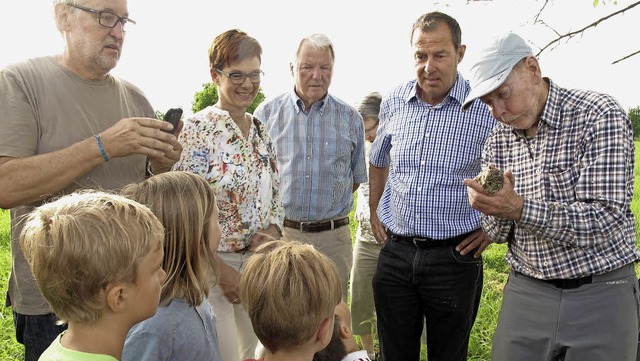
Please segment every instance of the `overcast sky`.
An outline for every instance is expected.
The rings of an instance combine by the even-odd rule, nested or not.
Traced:
[[[461,25],[467,53],[458,70],[467,75],[476,53],[494,35],[510,31],[516,32],[529,41],[536,52],[554,37],[553,31],[543,25],[533,25],[533,18],[544,2],[533,0],[491,0],[467,2],[462,0],[443,2],[397,0],[380,2],[368,0],[281,1],[248,0],[240,1],[185,0],[177,1],[155,0],[129,0],[129,16],[139,23],[129,28],[120,63],[113,73],[135,83],[145,92],[156,109],[165,112],[169,107],[180,106],[189,114],[194,93],[202,89],[202,84],[209,81],[207,50],[215,35],[232,28],[238,28],[255,37],[263,47],[263,69],[266,75],[262,83],[263,90],[268,99],[292,88],[293,80],[288,70],[290,61],[300,38],[311,33],[325,33],[333,40],[336,53],[335,69],[330,92],[353,105],[370,91],[377,90],[384,94],[397,85],[414,77],[412,57],[409,39],[412,24],[421,14],[435,10],[446,12],[456,18]],[[543,53],[540,59],[543,74],[565,87],[590,89],[613,94],[626,110],[640,105],[640,55],[615,65],[610,62],[640,49],[640,43],[637,39],[640,6],[567,42],[563,42],[553,51]],[[65,45],[55,27],[51,0],[2,1],[0,8],[3,18],[0,24],[0,67],[31,57],[60,53]],[[604,6],[593,7],[591,0],[556,0],[548,5],[540,17],[554,29],[562,33],[577,29],[602,16],[624,7],[633,1],[607,1]]]

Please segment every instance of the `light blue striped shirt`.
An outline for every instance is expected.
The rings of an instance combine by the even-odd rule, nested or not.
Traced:
[[[481,153],[483,145],[491,130],[496,123],[485,105],[476,100],[466,112],[461,112],[460,107],[470,90],[468,82],[458,73],[456,82],[445,99],[438,105],[433,106],[420,100],[416,92],[416,79],[396,88],[385,97],[381,105],[379,129],[371,150],[370,163],[377,167],[389,166],[389,175],[377,211],[381,222],[394,233],[402,235],[446,239],[480,228],[480,214],[471,208],[463,179],[475,177],[481,171]]]
[[[310,111],[306,113],[302,100],[292,91],[260,104],[254,112],[254,116],[265,123],[275,146],[278,165],[281,178],[281,195],[285,211],[285,218],[297,221],[322,221],[347,216],[353,207],[353,184],[366,182],[367,178],[364,151],[364,132],[362,118],[354,107],[330,95],[312,105]]]

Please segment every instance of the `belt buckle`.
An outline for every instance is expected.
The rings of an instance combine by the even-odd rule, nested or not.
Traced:
[[[308,227],[310,223],[311,222],[306,221],[305,223],[305,221],[301,221],[300,223],[299,221],[299,231],[301,232],[305,232],[304,229],[306,226],[308,230]]]
[[[415,237],[411,239],[413,240],[412,241],[415,246],[418,247],[422,246],[426,240],[426,238],[419,238]]]

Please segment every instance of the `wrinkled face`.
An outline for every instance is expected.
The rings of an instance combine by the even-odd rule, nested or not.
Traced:
[[[457,66],[464,56],[465,46],[461,45],[456,52],[449,27],[444,23],[439,23],[435,29],[425,32],[417,28],[412,37],[412,45],[414,57],[416,74],[419,88],[420,88],[422,100],[432,105],[439,104],[446,97],[456,81],[457,73]]]
[[[69,56],[70,66],[88,70],[99,77],[105,75],[112,69],[116,67],[121,55],[125,35],[121,22],[113,28],[103,27],[99,22],[99,15],[64,5],[63,11],[67,13],[65,20],[60,24],[65,33],[67,45],[67,52]],[[91,0],[82,4],[84,7],[101,11],[107,11],[122,17],[128,17],[127,0]],[[128,24],[127,29],[133,28],[133,24]]]
[[[480,98],[488,107],[495,119],[502,123],[515,129],[527,130],[537,125],[543,106],[536,91],[536,84],[538,81],[535,72],[525,66],[521,63],[514,68],[504,83],[494,91]]]
[[[166,273],[162,268],[163,258],[164,252],[162,247],[158,247],[153,251],[142,257],[138,265],[137,276],[135,284],[134,297],[132,304],[135,308],[134,313],[134,317],[139,318],[138,322],[154,315],[158,306],[160,298],[161,287],[166,277]]]
[[[378,118],[372,117],[366,117],[368,118],[364,118],[364,122],[365,140],[369,142],[373,142],[375,139],[379,121]]]
[[[221,230],[219,222],[219,211],[217,205],[214,205],[214,208],[210,218],[208,226],[209,246],[210,251],[214,254],[216,253],[221,239]]]
[[[256,83],[252,82],[248,75],[241,84],[233,84],[231,80],[227,75],[219,73],[215,69],[211,69],[211,73],[212,79],[218,90],[219,102],[220,108],[229,111],[245,111],[253,102],[260,88],[260,82]],[[240,73],[249,74],[259,72],[261,63],[257,56],[252,58],[248,58],[236,63],[226,66],[220,70],[227,74],[235,74]]]
[[[324,98],[328,92],[329,87],[331,83],[333,71],[333,59],[331,55],[331,51],[328,47],[324,48],[318,48],[307,42],[301,45],[295,64],[291,64],[291,72],[295,79],[295,90],[297,94],[303,101],[307,107],[315,102]]]

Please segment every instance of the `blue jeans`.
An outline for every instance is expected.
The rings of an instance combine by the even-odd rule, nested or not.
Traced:
[[[476,317],[482,291],[483,271],[481,258],[472,258],[473,251],[462,257],[452,246],[443,246],[430,248],[419,248],[411,242],[403,241],[390,237],[381,250],[377,267],[373,280],[374,296],[382,356],[385,361],[418,361],[420,356],[420,338],[425,320],[427,331],[427,349],[429,361],[466,361],[470,333]]]
[[[17,341],[25,346],[25,361],[37,361],[40,356],[49,346],[61,332],[67,329],[66,325],[60,326],[56,324],[57,319],[56,315],[52,313],[43,315],[27,315],[19,314],[13,311],[14,325],[16,332],[16,337]]]

